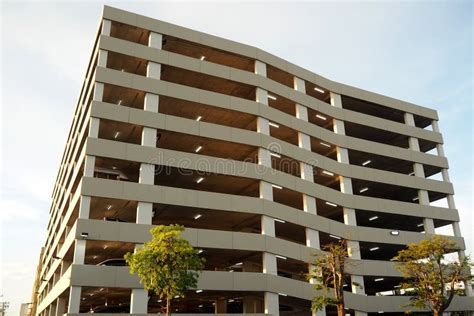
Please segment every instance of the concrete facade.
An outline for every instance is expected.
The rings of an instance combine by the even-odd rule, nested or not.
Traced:
[[[408,244],[441,232],[465,249],[454,199],[436,111],[334,82],[256,48],[128,12],[105,6],[52,196],[47,239],[41,257],[37,290],[36,314],[42,316],[90,313],[157,314],[165,304],[151,293],[146,292],[120,259],[150,237],[148,232],[153,225],[178,223],[187,227],[184,236],[207,260],[197,288],[172,303],[173,313],[192,314],[310,314],[311,299],[316,293],[306,276],[315,257],[329,243],[344,239],[348,241],[350,283],[345,292],[347,313],[354,315],[385,312],[402,313],[409,297],[401,295],[397,286],[402,279],[390,259]],[[474,310],[471,286],[465,296],[455,297],[451,311]],[[335,310],[328,308],[317,315],[335,314]]]

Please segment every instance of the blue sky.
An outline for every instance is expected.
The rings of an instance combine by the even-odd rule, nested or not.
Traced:
[[[462,232],[466,236],[469,252],[474,253],[473,183],[473,6],[472,2],[451,1],[313,2],[208,3],[192,2],[134,2],[109,2],[114,6],[259,47],[330,79],[436,109],[440,117],[440,127],[446,143],[445,151],[450,161],[450,175],[455,187],[455,197],[462,221]],[[3,1],[1,5],[1,159],[1,192],[0,217],[2,272],[0,280],[0,293],[12,303],[8,315],[18,315],[20,302],[29,302],[39,250],[45,239],[51,192],[95,35],[103,2],[13,2]]]

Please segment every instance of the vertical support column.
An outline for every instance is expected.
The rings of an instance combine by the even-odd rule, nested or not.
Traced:
[[[264,309],[266,314],[279,315],[279,301],[278,294],[271,292],[265,292],[264,297]],[[277,264],[276,257],[273,253],[265,252],[263,254],[263,273],[273,274],[277,275]],[[275,224],[273,218],[263,215],[261,224],[262,234],[275,237]],[[260,181],[260,198],[272,201],[273,199],[273,189],[271,183]],[[268,150],[260,147],[258,154],[258,163],[271,168],[270,154]],[[267,135],[270,135],[269,123],[267,119],[258,116],[257,121],[257,132]],[[256,90],[256,102],[266,105],[268,105],[268,95],[267,91],[257,87]],[[256,60],[255,63],[255,73],[264,77],[266,77],[266,65],[260,61]]]
[[[142,288],[135,288],[131,290],[130,307],[130,313],[133,314],[147,314],[148,312],[148,291]],[[135,247],[135,252],[139,247],[143,244],[136,244]]]
[[[111,28],[111,21],[106,19],[103,19],[102,23],[101,34],[102,35],[106,36],[110,36]]]
[[[71,286],[69,295],[68,312],[70,314],[78,314],[80,311],[81,291],[83,289],[79,286]]]
[[[449,208],[454,209],[456,208],[453,195],[449,194],[447,197],[447,203]],[[448,169],[444,168],[441,172],[442,172],[442,178],[444,182],[450,182],[449,172]],[[459,224],[458,222],[454,222],[452,228],[453,226],[453,231],[455,236],[461,237],[460,231],[459,228]],[[445,157],[444,149],[443,148],[443,144],[437,144],[436,147],[437,148],[438,156],[443,157]],[[439,121],[433,120],[432,123],[432,128],[434,132],[440,133],[438,122]],[[457,232],[459,232],[459,235],[456,235]]]
[[[455,221],[457,222],[453,222],[452,227],[454,236],[457,237],[462,238],[461,230],[460,227],[459,222]],[[472,288],[472,284],[471,281],[468,281],[464,283],[464,284],[466,291],[465,291],[467,296],[474,296],[474,292]],[[465,256],[465,252],[464,250],[460,250],[459,252],[458,250],[458,255],[459,259],[464,258]]]
[[[87,219],[89,218],[90,210],[90,205],[91,197],[89,196],[82,196],[80,197],[80,201],[79,212],[78,217],[82,219]]]
[[[147,314],[148,308],[148,294],[146,290],[142,289],[132,289],[131,295],[130,306],[130,313],[133,314]]]
[[[351,275],[351,284],[353,293],[364,295],[365,293],[365,289],[363,277],[359,275]],[[349,257],[360,260],[361,259],[359,242],[354,240],[348,240],[347,243]],[[351,208],[344,207],[343,210],[344,222],[346,225],[357,226],[355,210]],[[353,195],[352,181],[351,178],[340,176],[340,189],[342,193]],[[337,159],[339,163],[349,164],[348,149],[338,146],[337,149]],[[334,131],[336,134],[345,135],[345,129],[344,122],[335,118],[333,124]],[[330,92],[330,97],[331,105],[335,107],[342,108],[342,99],[340,95],[332,92]],[[356,311],[356,315],[365,315],[367,313]]]
[[[143,202],[139,201],[137,206],[136,223],[141,224],[152,224],[153,216],[153,204],[149,202]],[[152,164],[142,163],[140,169],[139,183],[153,185],[154,183],[155,169],[155,165]],[[141,146],[157,147],[157,129],[143,126]],[[159,113],[159,95],[146,92],[144,102],[144,111]],[[159,80],[161,76],[161,64],[149,61],[147,65],[147,70],[146,77]],[[154,32],[150,32],[148,42],[148,46],[153,48],[160,49],[162,48],[162,35]]]
[[[426,234],[435,234],[435,229],[434,222],[432,218],[423,218],[423,224],[424,230]],[[418,203],[422,205],[430,205],[428,193],[426,190],[421,190],[421,188],[418,192]],[[414,175],[417,177],[425,178],[424,170],[422,164],[418,163],[414,163],[413,166],[414,171]],[[409,149],[415,151],[420,151],[419,143],[418,139],[413,137],[409,137]],[[415,126],[414,117],[412,113],[407,112],[404,116],[405,124],[413,127]]]
[[[319,236],[319,232],[309,228],[305,228],[306,240],[306,245],[313,248],[320,249]],[[316,199],[313,197],[303,193],[303,201],[304,211],[313,214],[317,214],[316,203]],[[313,166],[302,162],[300,164],[300,170],[301,178],[310,182],[314,182]],[[298,144],[300,148],[311,151],[310,136],[298,131]],[[308,111],[307,107],[296,103],[296,117],[308,123]],[[294,89],[302,93],[306,93],[305,84],[304,80],[294,76]]]
[[[86,245],[86,240],[80,239],[76,239],[75,242],[73,258],[73,264],[84,264],[85,255]]]
[[[279,315],[279,297],[277,293],[269,292],[265,292],[264,295],[264,310],[265,314],[278,315]]]
[[[97,66],[100,67],[106,68],[107,66],[108,55],[108,51],[100,49],[98,53],[97,62]]]
[[[65,298],[58,297],[56,301],[56,307],[55,316],[62,316],[65,312],[66,314],[66,302]]]
[[[52,301],[54,302],[50,304],[49,309],[49,316],[55,316],[56,312],[56,301]]]

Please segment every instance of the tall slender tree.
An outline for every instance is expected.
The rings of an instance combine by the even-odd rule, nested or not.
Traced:
[[[322,294],[314,297],[312,301],[312,310],[315,311],[321,310],[327,306],[336,306],[338,314],[338,316],[344,316],[344,285],[346,284],[347,276],[345,272],[345,268],[347,264],[348,255],[346,242],[342,240],[338,243],[333,243],[326,245],[323,249],[324,251],[317,255],[313,264],[313,267],[308,276],[309,279],[314,281],[314,289],[322,291]]]
[[[397,266],[398,270],[402,273],[406,280],[400,285],[411,297],[409,306],[417,308],[430,308],[435,316],[441,315],[450,305],[458,289],[459,283],[463,282],[466,284],[468,280],[473,279],[470,275],[470,268],[472,264],[467,256],[463,256],[455,260],[447,260],[446,255],[457,250],[456,243],[441,236],[435,236],[431,238],[423,240],[418,243],[409,244],[407,248],[398,252],[394,260],[398,262]]]
[[[124,257],[127,263],[130,267],[130,274],[137,273],[145,289],[151,291],[155,292],[158,297],[166,301],[166,315],[170,315],[172,299],[177,296],[184,297],[187,289],[196,288],[199,275],[204,266],[205,259],[200,257],[197,250],[192,247],[188,241],[182,238],[181,234],[184,230],[184,226],[176,225],[165,226],[161,225],[149,230],[153,238],[136,249],[134,253],[127,253]]]

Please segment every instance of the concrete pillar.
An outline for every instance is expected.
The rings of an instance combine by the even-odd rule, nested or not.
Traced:
[[[130,313],[133,314],[147,314],[148,310],[148,293],[146,290],[142,289],[132,289],[131,295],[130,306]]]
[[[90,119],[89,126],[88,137],[97,138],[99,134],[100,120],[99,118],[91,117]]]
[[[136,218],[136,223],[139,224],[145,224],[150,225],[152,224],[153,214],[153,204],[148,202],[138,202]]]
[[[151,225],[153,218],[153,204],[148,202],[143,202],[139,201],[137,206],[136,221],[137,224],[146,224]],[[140,167],[139,183],[153,185],[155,180],[155,165],[151,164],[142,163]],[[142,139],[141,143],[143,146],[156,147],[157,145],[157,130],[154,128],[144,127],[142,131]],[[159,96],[151,93],[146,93],[144,101],[144,110],[151,112],[158,113],[159,109]],[[149,78],[160,79],[161,75],[161,64],[152,62],[148,62],[147,67],[147,72],[146,76]],[[160,49],[162,48],[162,35],[154,32],[150,32],[148,46],[153,48]],[[145,296],[147,299],[146,291],[140,289],[135,290],[135,295],[132,291],[132,300],[134,296],[138,301],[143,297],[140,291],[145,292]],[[138,311],[143,309],[143,307],[137,307],[137,311],[134,313],[142,313]],[[146,304],[145,305],[145,314],[147,309]],[[139,301],[135,305],[140,305]]]
[[[137,224],[146,224],[151,225],[153,216],[153,204],[149,202],[145,202],[139,201],[137,206],[136,221]],[[139,176],[139,183],[144,184],[153,185],[155,180],[155,165],[151,164],[142,163],[140,167]],[[147,136],[142,136],[142,143],[144,142],[148,144],[151,142],[155,143],[156,139],[154,135],[156,135],[156,129],[149,129],[151,130]],[[153,133],[153,140],[150,140],[151,136]]]
[[[298,104],[297,103],[295,107],[296,109],[296,117],[302,120],[307,122],[308,120],[308,110],[306,106]]]
[[[423,224],[425,233],[430,234],[435,234],[435,229],[434,222],[432,218],[423,218]],[[418,190],[418,200],[419,204],[424,205],[430,205],[428,193],[426,190]],[[418,177],[425,178],[424,170],[422,164],[418,163],[414,163],[413,166],[415,176]],[[409,139],[409,149],[420,152],[419,142],[417,138],[411,137]],[[405,113],[404,116],[405,123],[406,125],[414,127],[415,123],[413,114],[409,113]]]
[[[56,301],[56,309],[55,316],[61,316],[66,313],[66,299],[64,298],[58,297]]]
[[[160,79],[161,73],[161,64],[155,63],[156,62],[151,62],[149,61],[147,65],[147,70],[146,75],[148,78],[159,79]]]
[[[267,75],[266,66],[266,64],[256,59],[254,69],[255,70],[255,74],[260,75],[264,77],[268,76]]]
[[[424,218],[423,220],[423,224],[424,230],[426,234],[435,234],[435,229],[434,222],[432,218]]]
[[[139,174],[139,183],[142,184],[148,184],[153,185],[154,181],[155,165],[151,164],[142,163],[140,167]]]
[[[268,236],[275,237],[275,224],[274,219],[268,216],[264,215],[263,214],[261,221],[261,225],[262,235],[266,235]]]
[[[452,223],[453,235],[456,237],[462,237],[461,231],[460,228],[459,222],[454,222]]]
[[[95,87],[93,95],[93,100],[96,101],[102,102],[103,100],[104,84],[102,83],[96,82],[95,85]]]
[[[106,36],[110,36],[111,28],[111,21],[109,20],[103,19],[102,23],[101,34],[102,35]]]
[[[145,95],[144,104],[144,110],[147,111],[158,113],[159,109],[159,96],[155,94],[150,93],[146,93]]]
[[[85,156],[84,169],[84,177],[92,177],[94,176],[95,166],[95,156],[87,155]]]
[[[365,294],[363,277],[358,275],[351,275],[352,292],[359,294]],[[360,260],[361,258],[359,242],[352,240],[348,240],[347,243],[349,257]],[[344,224],[352,226],[357,226],[355,210],[351,208],[343,207]],[[351,178],[340,176],[340,189],[342,193],[353,195],[352,179]],[[349,157],[347,148],[337,146],[337,159],[339,163],[349,164]],[[334,119],[333,122],[333,129],[336,134],[345,135],[345,129],[344,122],[340,120]],[[331,105],[338,108],[342,108],[342,99],[340,95],[332,92],[330,92],[330,97]],[[354,284],[358,284],[357,288],[354,288]]]
[[[442,144],[438,144],[436,145],[437,155],[441,157],[445,157],[444,148]]]
[[[342,100],[341,95],[336,93],[330,92],[330,104],[335,107],[340,108],[342,108]]]
[[[298,132],[298,146],[301,148],[311,151],[311,143],[310,136],[300,132]]]
[[[143,126],[141,146],[157,147],[157,129]],[[144,110],[156,113],[158,113],[159,107],[159,96],[151,93],[146,93],[144,100]],[[161,78],[161,64],[148,61],[146,75],[148,78],[159,79]],[[162,35],[154,32],[150,32],[148,42],[148,46],[153,48],[160,49],[162,48]],[[146,213],[141,212],[139,208],[137,210],[137,223],[144,221],[143,223],[151,224],[151,218],[150,216],[151,212],[148,212],[148,207],[146,207],[141,209]],[[147,184],[151,184],[154,183],[154,166],[142,164],[141,169],[151,169],[143,173],[144,181],[148,181]],[[152,175],[149,172],[153,172],[153,180],[151,179]],[[149,181],[153,181],[152,183],[148,183]]]
[[[303,93],[306,93],[305,82],[303,79],[296,77],[294,77],[294,89]]]
[[[225,299],[217,299],[215,302],[215,313],[218,314],[226,314],[227,312],[227,300]]]
[[[322,310],[316,311],[312,311],[312,316],[324,316],[326,315],[326,311],[324,307]],[[314,265],[310,264],[308,266],[308,272],[311,274],[315,274],[317,273],[316,268]],[[315,284],[319,281],[315,278],[311,278],[309,281],[310,284]]]
[[[459,222],[454,222],[452,223],[453,235],[456,237],[462,237],[461,231],[460,227]],[[472,288],[472,283],[468,281],[469,282],[465,282],[464,284],[466,291],[466,295],[471,297],[474,296],[474,292]],[[458,251],[458,256],[460,259],[464,257],[465,257],[465,253],[462,249],[461,251]]]
[[[279,315],[279,297],[277,293],[269,292],[265,292],[264,297],[264,313],[267,314],[275,315]]]
[[[313,248],[320,249],[319,232],[310,228],[305,228],[306,241],[306,245]],[[316,203],[316,199],[313,197],[303,193],[303,203],[304,211],[313,214],[317,214]],[[314,182],[313,168],[314,167],[301,161],[300,166],[300,170],[301,178],[310,182]],[[308,135],[298,132],[298,139],[299,147],[307,150],[311,150],[310,139]],[[308,114],[307,107],[297,104],[296,107],[296,116],[304,121],[308,121]],[[295,85],[295,90],[305,93],[304,81],[299,78],[295,77],[294,81]]]
[[[143,110],[151,112],[158,113],[159,104],[160,98],[157,94],[150,93],[146,93],[144,102],[143,106]],[[142,132],[142,146],[156,147],[156,135],[157,131],[156,128],[152,128],[144,126]],[[161,64],[156,63],[149,61],[147,65],[146,71],[146,75],[148,78],[159,79],[161,78]],[[150,32],[148,39],[148,46],[158,49],[161,49],[162,41],[163,37],[161,34]],[[141,168],[144,169],[151,168],[153,172],[153,184],[154,182],[154,166],[150,168],[150,165],[146,165],[142,164]],[[147,181],[151,181],[150,177],[148,177],[152,175],[148,174],[143,177],[148,176]],[[137,224],[140,217],[137,214]],[[146,214],[147,219],[149,214]],[[146,221],[148,224],[148,219]]]
[[[48,312],[49,316],[55,316],[56,312],[56,302],[54,301],[55,302],[51,303],[48,309]]]
[[[142,134],[142,138],[141,145],[144,146],[152,147],[156,147],[156,140],[157,130],[153,128],[145,127],[143,127]]]
[[[304,211],[313,214],[317,214],[316,201],[317,200],[313,197],[305,194],[303,196],[303,203]]]
[[[73,258],[73,264],[84,264],[85,255],[86,245],[86,240],[82,239],[76,239],[75,242]]]
[[[261,180],[259,184],[260,198],[269,200],[273,200],[273,188],[271,183],[263,181],[262,182]]]
[[[275,293],[265,292],[264,297],[265,313],[279,315],[278,295]],[[266,273],[277,274],[277,270],[276,255],[264,251],[263,256],[263,272]],[[262,234],[271,236],[275,236],[275,224],[273,218],[264,215],[262,218]],[[264,181],[260,181],[260,198],[269,200],[273,200],[273,189],[270,183]],[[257,121],[257,132],[270,136],[269,120],[258,116]],[[258,87],[256,89],[256,102],[266,105],[268,105],[268,92]],[[257,60],[255,62],[255,74],[267,77],[266,64]],[[271,161],[269,158],[269,154],[262,150],[259,150],[259,164],[270,163],[266,166],[271,167]]]
[[[424,172],[423,165],[419,163],[414,163],[413,165],[414,175],[417,177],[425,178],[425,174]]]
[[[79,207],[78,218],[84,219],[88,219],[89,218],[90,210],[90,205],[91,197],[89,196],[81,196],[80,199],[80,203]]]
[[[80,311],[81,291],[81,287],[79,286],[71,286],[69,295],[68,312],[70,314],[78,314]]]
[[[310,228],[305,228],[306,240],[306,246],[309,247],[317,249],[320,249],[320,243],[319,232]]]
[[[268,93],[267,91],[260,88],[256,88],[256,102],[264,104],[264,105],[268,105]]]
[[[108,51],[104,50],[99,50],[97,60],[97,65],[98,67],[102,67],[106,68],[107,66]]]
[[[361,276],[355,275],[351,275],[351,279],[352,291],[353,293],[365,295],[364,282],[363,277]]]
[[[157,33],[153,32],[150,32],[148,43],[148,46],[154,48],[158,49],[162,49],[162,34]]]
[[[264,148],[260,147],[258,149],[258,164],[261,165],[268,167],[271,167],[271,158],[270,151]]]
[[[416,151],[420,151],[420,149],[418,139],[413,137],[409,137],[409,148],[412,150]]]
[[[271,253],[265,252],[263,254],[263,258],[262,262],[263,266],[263,273],[277,275],[277,266],[276,255]]]
[[[260,133],[267,135],[270,135],[270,131],[269,122],[266,118],[260,117],[258,117],[257,120],[257,132]]]

